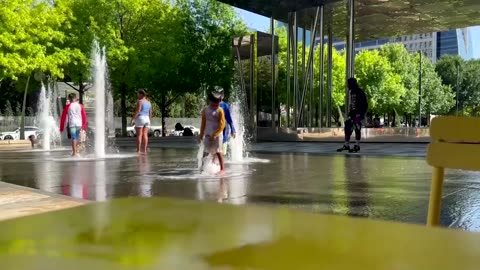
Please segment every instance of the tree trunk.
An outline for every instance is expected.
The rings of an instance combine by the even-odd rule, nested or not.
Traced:
[[[121,92],[121,108],[122,132],[122,136],[126,137],[127,135],[127,120],[126,101],[126,87],[125,83],[122,83],[121,86],[120,90]]]
[[[396,115],[396,111],[394,109],[392,116],[392,127],[397,127],[397,122],[396,124],[397,119]]]
[[[166,125],[165,121],[166,115],[166,100],[165,93],[163,93],[161,99],[161,112],[162,130],[162,137],[165,137],[166,135]]]
[[[79,82],[79,91],[78,89],[79,95],[79,103],[82,104],[83,104],[84,91],[85,85],[84,87],[83,83],[81,79]]]
[[[338,118],[340,123],[340,127],[342,127],[343,129],[344,125],[345,119],[344,119],[341,108],[339,107],[341,106],[337,106],[337,108],[339,116]]]
[[[21,140],[25,140],[25,119],[26,103],[27,95],[30,79],[30,74],[27,79],[27,82],[25,88],[23,101],[22,108],[21,118],[20,133],[20,138]]]

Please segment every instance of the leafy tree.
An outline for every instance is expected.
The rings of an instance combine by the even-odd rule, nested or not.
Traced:
[[[466,62],[459,56],[449,55],[445,55],[437,61],[435,69],[441,78],[443,84],[449,85],[454,92],[456,97],[456,92],[458,88],[458,105],[461,110],[467,106],[468,98],[468,85],[471,85],[467,81],[469,76],[464,77],[464,73],[466,72]],[[469,70],[471,70],[471,66],[469,66]]]
[[[35,72],[40,72],[48,74],[53,78],[63,78],[63,66],[76,56],[77,51],[66,48],[61,48],[58,46],[64,42],[64,32],[60,31],[60,27],[68,23],[67,19],[70,14],[68,8],[60,1],[51,6],[49,3],[33,0],[10,0],[8,1],[3,1],[0,7],[0,17],[4,18],[0,23],[0,78],[9,78],[16,80],[23,76],[27,77],[25,86],[25,90],[22,109],[21,134],[21,139],[24,139],[24,119],[26,107],[27,93],[29,86],[31,75]]]
[[[468,113],[474,116],[477,116],[480,110],[480,76],[479,78],[480,70],[480,60],[470,60],[465,63],[462,78],[461,84],[459,88],[459,98],[462,109],[466,109]]]
[[[437,62],[435,68],[436,71],[440,76],[443,84],[449,85],[453,87],[456,86],[458,81],[461,81],[461,74],[465,67],[465,62],[460,56],[456,55],[443,55]]]
[[[14,116],[14,112],[12,107],[10,101],[7,100],[5,106],[4,110],[3,111],[4,115],[8,117]]]
[[[404,45],[400,44],[386,44],[380,48],[380,55],[381,55],[387,58],[393,70],[393,72],[400,76],[405,92],[401,98],[400,105],[393,108],[397,112],[407,114],[414,114],[418,106],[418,79],[419,75],[418,70],[418,62],[415,62],[415,56],[407,51]]]
[[[390,64],[387,58],[383,56],[376,50],[369,51],[365,50],[358,54],[355,59],[355,75],[359,84],[365,91],[367,95],[369,103],[369,111],[376,113],[382,113],[389,112],[400,105],[401,98],[405,93],[405,89],[401,81],[400,75],[396,74]]]
[[[94,18],[99,11],[92,1],[62,0],[71,11],[73,15],[69,17],[69,24],[64,26],[62,29],[66,34],[66,43],[69,47],[77,49],[80,52],[77,56],[77,58],[67,64],[64,71],[65,75],[64,82],[79,93],[79,102],[83,104],[83,99],[85,92],[91,88],[91,62],[93,45],[95,33],[93,25],[95,25]],[[73,81],[73,85],[69,83]]]
[[[440,76],[436,73],[435,69],[435,65],[426,57],[422,57],[422,112],[428,115],[433,114],[444,114],[448,113],[455,103],[454,96],[450,86],[442,84]],[[418,54],[416,55],[416,60],[418,64],[419,58]]]

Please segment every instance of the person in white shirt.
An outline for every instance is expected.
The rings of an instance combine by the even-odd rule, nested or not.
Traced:
[[[77,97],[75,93],[68,94],[68,98],[70,103],[65,106],[62,115],[60,125],[60,131],[63,132],[65,125],[65,120],[67,120],[67,125],[71,135],[72,145],[72,156],[77,155],[77,150],[78,144],[80,137],[81,130],[86,130],[87,126],[87,122],[86,113],[83,105],[78,102]]]

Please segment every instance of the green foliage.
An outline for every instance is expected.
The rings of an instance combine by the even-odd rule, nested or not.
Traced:
[[[454,96],[456,96],[458,90],[458,99],[459,113],[475,116],[477,115],[479,111],[478,104],[480,104],[480,79],[478,75],[480,71],[480,60],[472,60],[466,61],[457,56],[447,56],[442,57],[436,64],[436,69],[442,80],[442,82],[450,87]]]
[[[461,106],[460,107],[468,110],[471,115],[477,116],[480,108],[480,70],[480,60],[471,60],[466,62],[464,66],[464,70],[461,74],[461,83],[459,89],[459,98]]]
[[[419,76],[418,67],[418,62],[415,62],[415,57],[410,53],[406,49],[402,44],[385,44],[380,50],[380,55],[381,55],[387,58],[394,73],[400,76],[402,85],[403,83],[404,92],[399,103],[394,106],[394,109],[398,112],[409,114],[414,114],[418,109],[418,80]]]
[[[363,51],[358,54],[355,59],[355,75],[361,88],[366,92],[368,98],[370,111],[376,113],[381,113],[391,111],[400,104],[401,98],[405,93],[405,89],[401,81],[400,75],[396,74],[390,64],[387,58],[382,56],[379,51],[373,50],[371,51]]]
[[[10,101],[7,100],[3,111],[4,116],[14,116],[14,112],[12,107]]]
[[[59,47],[65,41],[65,33],[59,28],[68,26],[67,18],[71,15],[69,11],[60,1],[53,6],[42,1],[28,0],[8,0],[1,3],[0,8],[0,17],[9,19],[0,21],[0,77],[5,77],[15,79],[22,74],[29,74],[35,71],[39,71],[49,74],[53,77],[63,78],[63,66],[71,60],[78,52],[69,48],[63,48]]]

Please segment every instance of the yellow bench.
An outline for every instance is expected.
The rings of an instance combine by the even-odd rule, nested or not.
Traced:
[[[344,270],[403,270],[452,269],[475,270],[480,268],[480,235],[463,231],[440,228],[428,228],[424,226],[353,218],[342,216],[313,214],[284,208],[270,208],[251,206],[239,206],[157,198],[126,198],[0,222],[0,270],[54,269],[77,270],[142,270],[147,269],[184,270],[228,269],[233,270],[314,270],[321,269]]]
[[[462,117],[439,117],[433,119],[430,128],[430,134],[432,141],[427,150],[427,161],[433,168],[427,223],[427,226],[435,226],[439,225],[441,206],[441,202],[445,168],[475,171],[480,171],[480,118]]]

